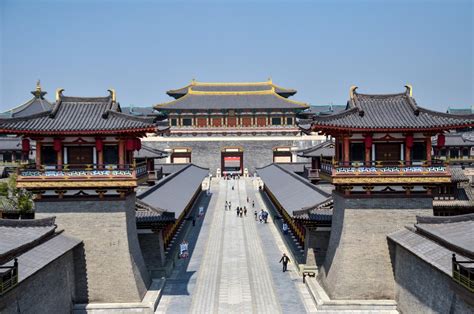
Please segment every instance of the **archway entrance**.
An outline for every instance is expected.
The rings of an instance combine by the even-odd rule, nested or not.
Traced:
[[[229,175],[236,174],[243,175],[243,149],[240,147],[226,147],[221,152],[221,167],[223,175]]]

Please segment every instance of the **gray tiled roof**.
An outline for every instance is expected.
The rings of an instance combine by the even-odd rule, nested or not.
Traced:
[[[335,145],[333,141],[329,140],[330,141],[325,141],[312,147],[298,151],[298,155],[302,157],[320,157],[321,155],[325,157],[331,157],[335,155]]]
[[[0,219],[0,264],[6,262],[5,259],[9,259],[14,256],[13,252],[18,249],[24,246],[28,245],[45,237],[53,234],[56,228],[57,227],[53,225],[45,226],[23,227],[9,226],[2,225]]]
[[[303,173],[305,167],[310,167],[312,163],[308,162],[289,162],[287,163],[278,163],[279,166],[285,170],[297,173]]]
[[[455,252],[413,231],[408,229],[403,229],[388,235],[388,238],[399,245],[441,271],[450,276],[452,275],[452,254]],[[465,257],[457,254],[456,256],[458,260],[463,261],[469,260]]]
[[[296,174],[281,167],[277,164],[271,164],[265,167],[257,169],[258,174],[270,191],[287,212],[291,215],[295,212],[320,203],[326,200],[330,196],[305,179]]]
[[[140,150],[134,152],[134,157],[137,158],[163,158],[167,156],[168,154],[167,152],[154,148],[142,142],[142,145]]]
[[[174,90],[167,91],[167,94],[175,98],[179,98],[187,94],[190,88],[196,91],[228,92],[257,91],[261,91],[270,90],[274,87],[276,93],[284,97],[288,97],[296,94],[296,90],[284,88],[277,86],[270,82],[264,83],[251,83],[247,84],[243,83],[224,83],[226,84],[218,83],[199,83],[193,82],[193,83],[182,88]]]
[[[189,165],[188,163],[182,164],[171,163],[165,164],[163,164],[159,163],[161,164],[156,164],[156,168],[161,167],[162,169],[163,174],[166,175],[171,174],[177,172],[181,170]]]
[[[156,105],[154,109],[161,110],[234,110],[245,109],[249,110],[260,109],[303,109],[308,108],[306,104],[293,101],[280,96],[278,94],[269,92],[264,94],[230,94],[226,95],[208,94],[188,94],[176,100],[166,103]]]
[[[445,146],[456,146],[469,147],[474,146],[474,131],[470,131],[472,132],[465,132],[451,133],[445,134]],[[433,146],[437,146],[437,137],[434,137],[433,141]]]
[[[22,149],[21,144],[21,140],[20,138],[10,137],[0,136],[0,151],[21,151]]]
[[[112,96],[89,98],[60,96],[53,109],[39,114],[21,118],[4,119],[0,121],[0,133],[56,134],[72,133],[77,134],[117,133],[133,131],[144,132],[153,132],[157,129],[152,118],[146,118],[131,116],[120,112],[120,108],[119,104],[112,100]]]
[[[64,254],[71,250],[83,241],[62,234],[58,234],[50,239],[35,247],[18,257],[19,281],[21,282]]]
[[[468,214],[466,215],[447,217],[417,217],[417,223],[415,226],[418,232],[436,241],[445,246],[454,248],[455,251],[463,255],[474,258],[474,214]]]
[[[469,182],[469,178],[465,175],[464,171],[461,167],[451,166],[449,169],[451,173],[451,181],[454,183],[465,182]]]
[[[378,129],[382,130],[399,129],[409,130],[448,129],[459,128],[469,126],[474,126],[474,115],[469,115],[459,116],[433,111],[417,106],[415,99],[411,97],[408,87],[406,93],[379,95],[370,95],[353,92],[353,98],[349,100],[345,111],[336,114],[325,116],[318,116],[314,115],[311,119],[305,119],[299,120],[300,127],[304,130],[308,130],[311,124],[316,128],[329,129],[333,128],[357,130]]]
[[[145,203],[155,208],[158,208],[168,212],[173,212],[177,218],[187,206],[204,179],[208,174],[210,170],[190,164],[184,168],[158,181],[156,185],[137,197]]]
[[[7,118],[13,118],[29,116],[35,114],[51,110],[53,106],[48,100],[44,98],[46,92],[44,92],[39,89],[31,92],[34,97],[27,101],[27,102],[0,114],[0,116]]]

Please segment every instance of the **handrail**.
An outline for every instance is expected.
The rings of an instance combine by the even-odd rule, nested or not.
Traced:
[[[4,274],[0,276],[0,295],[4,294],[5,293],[15,287],[18,283],[18,262],[16,257],[14,260],[14,264],[11,266],[0,266],[0,269],[8,269],[8,271],[4,273]]]
[[[452,274],[453,280],[470,291],[474,293],[474,261],[457,261],[455,254],[452,254]],[[467,267],[462,264],[471,264],[471,267]]]

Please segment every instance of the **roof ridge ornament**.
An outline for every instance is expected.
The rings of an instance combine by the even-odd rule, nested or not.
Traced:
[[[116,94],[115,89],[111,88],[107,90],[109,91],[107,92],[109,92],[112,99],[112,102],[116,102]]]
[[[41,79],[38,79],[36,85],[36,87],[34,91],[31,91],[31,95],[32,94],[37,98],[43,99],[44,95],[48,93],[47,92],[43,92],[41,87],[40,80]]]
[[[408,84],[405,85],[406,90],[406,94],[410,97],[413,97],[413,89],[412,85]]]
[[[273,84],[272,77],[269,77],[267,81],[269,84]]]
[[[358,87],[354,85],[353,84],[350,88],[350,93],[349,95],[351,100],[353,100],[356,93],[356,90]]]
[[[62,95],[63,97],[62,92],[65,90],[62,88],[57,88],[56,91],[56,101],[59,101],[62,97]]]

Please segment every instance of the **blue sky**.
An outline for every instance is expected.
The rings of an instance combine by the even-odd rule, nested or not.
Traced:
[[[164,91],[186,85],[194,78],[200,81],[264,81],[270,76],[277,85],[298,89],[294,99],[314,104],[346,104],[350,85],[357,85],[361,93],[394,93],[403,91],[406,83],[412,84],[414,95],[419,105],[442,111],[449,107],[467,107],[474,104],[474,42],[473,1],[175,1],[18,1],[0,0],[0,110],[5,110],[27,100],[38,78],[52,101],[56,87],[65,88],[64,95],[85,96],[107,95],[107,88],[116,88],[118,101],[123,105],[148,106],[170,100]]]

